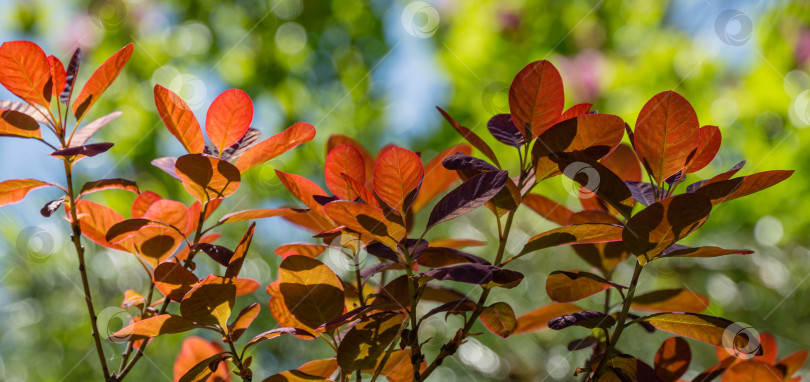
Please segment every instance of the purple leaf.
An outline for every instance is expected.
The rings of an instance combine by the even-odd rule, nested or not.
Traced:
[[[40,212],[43,217],[49,217],[63,204],[65,197],[63,197],[58,199],[51,201],[47,203],[43,207]]]
[[[389,260],[396,263],[401,263],[397,254],[389,247],[379,242],[374,242],[366,246],[366,251],[373,256],[383,259]],[[428,243],[426,240],[408,239],[407,243],[409,252],[414,259],[419,257],[424,250],[428,248]],[[401,251],[399,255],[402,255]]]
[[[480,257],[457,250],[458,249],[443,247],[429,247],[417,258],[417,262],[423,266],[435,268],[462,263],[474,263],[486,265],[492,265],[489,261]]]
[[[524,136],[515,125],[510,114],[498,114],[491,118],[487,123],[487,127],[492,135],[499,141],[507,145],[519,148],[525,144],[526,140]]]
[[[723,173],[717,175],[711,179],[703,180],[694,183],[687,186],[686,191],[688,193],[692,193],[701,187],[709,181],[715,179],[719,181],[729,179],[733,176],[745,165],[746,161],[741,161],[729,170]]]
[[[567,347],[569,351],[574,351],[586,349],[591,347],[600,343],[595,337],[591,336],[587,336],[587,337],[575,340],[568,343]]]
[[[548,322],[548,327],[555,330],[561,330],[571,326],[579,326],[593,329],[598,327],[603,328],[608,328],[613,326],[616,322],[614,318],[601,312],[591,311],[581,311],[583,312],[574,313],[561,316],[553,319]]]
[[[322,206],[327,204],[333,201],[340,200],[338,197],[334,196],[316,195],[312,195],[313,199]]]
[[[461,314],[465,312],[474,311],[477,307],[476,303],[471,300],[465,298],[460,300],[448,302],[441,305],[431,310],[419,320],[423,320],[431,316],[439,313],[446,312],[445,319],[451,314]]]
[[[180,179],[176,172],[175,164],[178,158],[168,157],[163,157],[152,160],[151,164],[156,167],[162,170],[171,176],[179,180]]]
[[[435,269],[422,273],[422,276],[431,277],[438,280],[449,280],[466,283],[475,284],[486,284],[492,281],[492,266],[488,266],[480,264],[465,264],[448,267]]]
[[[234,254],[234,252],[227,248],[222,246],[208,243],[198,243],[192,248],[201,250],[218,263],[224,266],[228,266],[231,259]]]
[[[498,171],[497,168],[484,160],[464,154],[464,153],[457,152],[448,156],[442,161],[442,165],[449,170],[465,170],[488,171]]]
[[[59,97],[61,102],[67,105],[70,99],[77,74],[79,68],[81,49],[77,48],[74,53],[70,61],[66,71],[66,82],[65,87],[62,91]]]
[[[123,112],[117,111],[101,117],[89,123],[75,132],[70,142],[70,147],[76,147],[84,145],[93,135],[103,127],[120,116]]]
[[[72,147],[67,148],[54,151],[49,155],[56,157],[60,157],[67,158],[79,155],[83,155],[87,157],[91,157],[106,152],[115,144],[106,142],[104,143],[98,143]]]
[[[644,182],[628,181],[624,181],[625,184],[629,189],[634,199],[639,202],[645,206],[648,206],[655,203],[655,196],[654,192],[655,186],[649,183]]]
[[[261,132],[258,130],[250,127],[245,134],[240,140],[223,150],[221,157],[223,160],[230,161],[237,159],[246,151],[258,143],[261,137]]]
[[[488,171],[473,176],[443,197],[432,210],[427,224],[426,231],[435,225],[452,219],[472,211],[496,196],[505,185],[508,179],[508,171]]]

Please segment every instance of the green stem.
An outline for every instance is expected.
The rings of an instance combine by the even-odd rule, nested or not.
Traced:
[[[637,261],[636,264],[628,292],[623,304],[622,309],[617,318],[617,323],[606,350],[595,372],[595,376],[599,376],[604,370],[611,353],[615,350],[616,346],[625,327],[625,324],[639,278],[644,267]]]

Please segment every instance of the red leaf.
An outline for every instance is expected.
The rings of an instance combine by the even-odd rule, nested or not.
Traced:
[[[456,121],[441,108],[436,107],[448,123],[465,139],[474,147],[477,149],[493,162],[498,167],[500,167],[497,157],[490,147],[477,135],[469,129]]]
[[[159,195],[151,191],[145,191],[137,196],[133,202],[131,209],[131,216],[134,218],[141,218],[144,214],[149,208],[152,204],[162,199]]]
[[[210,342],[202,338],[193,336],[185,339],[174,363],[173,381],[178,382],[185,382],[184,378],[199,377],[193,382],[231,382],[228,365],[225,359],[219,360],[219,356],[224,358],[223,351],[220,345],[214,342]],[[217,370],[213,372],[212,367]],[[199,365],[203,363],[204,367]],[[191,373],[195,375],[188,375]]]
[[[106,233],[112,226],[124,220],[120,214],[110,208],[91,201],[83,200],[78,200],[76,203],[77,214],[79,218],[80,225],[83,235],[98,244],[113,249],[126,250],[118,245],[113,245],[106,240]]]
[[[752,194],[770,187],[783,181],[793,174],[794,170],[776,170],[772,171],[767,171],[745,176],[722,181],[715,182],[704,185],[693,193],[707,196],[711,201],[712,205],[716,205],[734,199]]]
[[[48,107],[52,93],[52,86],[50,66],[44,51],[37,44],[27,41],[7,41],[0,46],[0,83],[12,93],[26,101]]]
[[[130,43],[117,52],[101,65],[90,77],[73,103],[72,109],[75,117],[80,120],[101,95],[112,83],[117,77],[132,55],[134,45]]]
[[[254,303],[242,309],[234,321],[229,326],[229,330],[232,341],[236,342],[249,327],[253,321],[258,315],[260,311],[260,304]]]
[[[316,184],[308,179],[294,174],[290,174],[277,170],[276,169],[276,174],[284,186],[297,198],[313,211],[319,214],[322,214],[323,206],[314,199],[315,196],[329,196],[326,192]]]
[[[509,103],[512,117],[516,126],[524,132],[531,131],[533,137],[537,137],[549,128],[559,120],[564,107],[564,90],[561,76],[555,67],[549,62],[545,60],[541,60],[532,63],[523,68],[515,77],[510,87],[509,94]]]
[[[394,249],[406,234],[406,230],[400,221],[392,221],[396,216],[391,212],[388,217],[383,210],[363,203],[339,201],[335,201],[326,204],[323,209],[326,215],[335,221],[356,232],[372,237],[391,248]]]
[[[55,56],[52,55],[47,57],[50,69],[52,81],[51,87],[52,89],[52,96],[57,97],[60,95],[66,84],[66,76],[65,69],[61,61]]]
[[[251,124],[253,117],[254,110],[252,102],[248,94],[239,89],[230,89],[225,91],[215,98],[207,112],[206,121],[206,133],[213,144],[218,148],[220,153],[226,148],[235,143],[244,136]]]
[[[14,179],[0,182],[0,206],[16,203],[24,199],[27,193],[35,189],[53,185],[50,183],[33,179]]]
[[[622,143],[617,146],[613,151],[601,159],[600,163],[619,176],[624,181],[631,181],[640,182],[642,178],[641,168],[635,153],[629,145]]]
[[[706,167],[714,158],[719,150],[722,140],[721,133],[718,126],[708,125],[700,128],[699,131],[699,139],[696,153],[686,167],[686,173],[694,173]]]
[[[544,218],[555,223],[562,226],[567,225],[570,217],[574,212],[563,205],[555,202],[541,195],[530,193],[523,197],[522,203],[524,204]]]
[[[360,152],[363,158],[365,169],[365,181],[364,186],[369,187],[371,184],[373,177],[373,173],[375,160],[362,144],[347,136],[341,135],[331,135],[328,140],[326,146],[326,154],[330,152],[336,147],[342,144],[349,144]]]
[[[349,144],[341,144],[330,151],[326,158],[324,167],[326,184],[333,194],[343,200],[353,201],[360,195],[353,191],[351,185],[340,175],[344,174],[358,182],[361,186],[366,183],[365,172],[366,171],[363,156],[355,147]]]
[[[679,337],[670,337],[661,346],[656,353],[654,363],[655,373],[665,382],[675,382],[686,372],[691,361],[691,351],[687,342],[683,339]]]
[[[414,200],[422,181],[424,172],[423,166],[419,156],[408,150],[394,146],[386,152],[377,162],[374,172],[373,184],[375,193],[390,207],[404,214],[408,211]]]
[[[205,145],[199,123],[188,105],[178,95],[166,88],[160,85],[155,85],[154,92],[155,103],[159,114],[164,124],[172,135],[174,135],[189,153],[202,153]]]
[[[471,155],[471,147],[465,144],[461,144],[448,148],[437,155],[424,167],[424,178],[418,194],[412,206],[412,210],[416,212],[420,210],[437,196],[445,191],[458,180],[457,172],[448,170],[442,166],[442,162],[446,157],[459,152],[467,155]]]
[[[242,173],[258,165],[270,160],[303,143],[311,141],[314,137],[316,132],[314,126],[308,123],[303,122],[299,122],[294,124],[282,132],[271,137],[257,144],[249,149],[237,160],[236,165]]]
[[[699,133],[699,126],[697,116],[694,110],[687,100],[677,93],[669,90],[656,95],[646,103],[639,114],[634,135],[635,149],[642,161],[649,168],[650,173],[659,185],[667,178],[682,170],[690,157],[698,147]]]
[[[0,109],[0,136],[6,136],[28,138],[42,139],[40,127],[37,121],[28,114],[13,110],[6,110]]]
[[[276,209],[260,209],[240,211],[228,214],[222,217],[219,221],[219,223],[250,220],[271,217],[283,216],[300,213],[299,211],[289,208],[278,208]]]
[[[593,104],[585,103],[580,103],[582,104],[577,104],[570,107],[570,108],[563,112],[558,121],[561,121],[579,116],[580,115],[587,114],[590,110]]]
[[[361,199],[365,203],[376,207],[380,207],[378,200],[374,193],[365,188],[363,184],[345,174],[346,173],[340,173],[341,177],[346,183],[351,194],[355,195]]]

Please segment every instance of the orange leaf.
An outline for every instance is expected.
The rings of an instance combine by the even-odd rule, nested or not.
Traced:
[[[749,360],[737,364],[731,367],[722,374],[721,382],[777,382],[784,381],[784,377],[781,371],[776,367],[760,361]]]
[[[708,297],[702,295],[685,289],[664,289],[647,293],[634,297],[631,308],[642,311],[657,312],[666,312],[675,311],[679,312],[700,313],[707,309],[710,303]]]
[[[52,84],[50,65],[44,52],[37,44],[27,41],[9,41],[0,45],[0,83],[12,93],[26,101],[48,107],[52,94]]]
[[[314,199],[314,196],[328,196],[328,194],[319,186],[310,180],[299,175],[291,174],[276,170],[276,174],[281,182],[289,191],[291,193],[302,202],[311,210],[316,213],[322,215],[323,206]]]
[[[376,195],[363,186],[363,184],[343,173],[342,172],[341,177],[348,187],[350,193],[357,196],[365,203],[375,207],[380,207],[380,205],[376,196]]]
[[[682,170],[686,165],[689,158],[694,155],[698,147],[699,133],[699,127],[697,115],[687,100],[679,94],[672,91],[658,93],[646,103],[639,114],[634,135],[634,144],[636,151],[654,179],[660,184],[667,178]]]
[[[27,114],[17,111],[0,109],[0,136],[4,136],[28,138],[42,139],[40,127],[37,121],[32,117]]]
[[[363,158],[365,170],[365,182],[364,186],[369,187],[372,180],[375,160],[362,144],[355,140],[345,135],[332,135],[327,139],[326,150],[327,155],[336,147],[342,144],[348,144],[350,145],[359,151]]]
[[[585,298],[609,288],[614,288],[615,286],[599,276],[586,272],[578,272],[554,271],[548,277],[546,281],[546,292],[553,301],[560,302],[572,302]]]
[[[572,106],[568,109],[563,112],[558,121],[561,121],[579,116],[580,115],[587,114],[590,110],[593,104],[587,103],[577,104]]]
[[[187,232],[190,218],[189,215],[189,211],[184,204],[168,199],[160,199],[151,204],[144,214],[143,218],[161,222],[172,226],[181,232]]]
[[[229,196],[237,190],[241,181],[240,171],[233,165],[223,160],[201,154],[187,154],[178,158],[175,166],[178,176],[182,182],[185,189],[194,197],[202,203],[215,199]]]
[[[251,100],[247,93],[239,89],[228,89],[214,99],[207,112],[205,128],[208,136],[211,141],[218,149],[221,154],[226,148],[235,143],[244,136],[250,126],[253,118],[254,108]]]
[[[112,334],[108,339],[113,342],[125,342],[129,340],[136,340],[145,339],[165,334],[179,333],[193,329],[197,327],[195,324],[179,316],[168,314],[159,315],[131,323],[127,326]]]
[[[717,247],[707,246],[694,248],[684,247],[670,252],[666,251],[661,255],[660,255],[655,258],[672,257],[714,257],[732,254],[739,254],[746,255],[754,252],[749,250],[729,249],[725,249]]]
[[[151,191],[145,191],[136,197],[132,204],[131,210],[131,214],[132,218],[141,218],[146,212],[151,205],[158,201],[162,199],[159,195]]]
[[[343,371],[351,373],[356,370],[370,369],[378,364],[378,360],[391,342],[398,336],[404,316],[399,312],[383,312],[368,316],[350,329],[343,338],[337,352],[337,361]]]
[[[174,364],[173,379],[174,382],[179,382],[181,378],[194,369],[200,363],[220,354],[224,351],[219,344],[204,339],[199,337],[192,336],[185,339],[182,344],[180,352],[177,357]],[[230,382],[230,378],[227,361],[223,360],[216,363],[216,371],[211,372],[210,367],[207,372],[210,376],[199,381],[214,382]]]
[[[24,199],[27,193],[35,189],[53,185],[50,183],[33,179],[14,179],[0,182],[0,206],[16,203]]]
[[[362,154],[353,146],[349,144],[341,144],[330,151],[326,158],[324,168],[326,185],[334,195],[344,200],[354,201],[359,196],[342,176],[344,174],[362,185],[366,183],[365,174],[365,166]]]
[[[463,144],[451,147],[441,152],[429,162],[424,169],[424,178],[418,194],[412,206],[412,210],[415,212],[419,211],[433,199],[451,187],[458,179],[456,171],[445,169],[441,163],[446,157],[455,153],[460,152],[466,155],[471,155],[471,147]]]
[[[547,324],[551,319],[565,315],[582,311],[583,309],[573,304],[567,303],[554,303],[536,309],[517,318],[517,326],[513,334],[520,334],[533,332],[548,328]]]
[[[629,145],[621,143],[610,153],[601,159],[600,163],[619,176],[624,181],[641,181],[642,177],[641,168],[635,153]]]
[[[434,247],[444,247],[448,248],[457,249],[468,247],[482,246],[486,245],[486,242],[470,239],[458,239],[447,238],[443,239],[435,239],[430,241],[430,245]]]
[[[372,237],[390,247],[395,248],[399,242],[405,236],[406,232],[405,228],[400,221],[393,221],[389,219],[399,218],[392,213],[386,215],[383,210],[363,203],[339,201],[336,201],[325,204],[324,211],[330,218],[339,223],[358,233]]]
[[[182,301],[184,297],[200,280],[191,272],[178,263],[170,262],[165,262],[158,265],[154,270],[153,275],[153,279],[155,286],[163,295],[172,300],[178,302]]]
[[[411,207],[423,179],[423,166],[419,156],[408,150],[394,146],[386,152],[377,162],[374,172],[373,184],[375,193],[390,207],[404,214]]]
[[[412,381],[413,375],[413,365],[411,361],[411,352],[407,349],[401,350],[397,349],[391,353],[381,371],[380,375],[385,376],[389,382],[407,382]],[[362,370],[372,375],[379,365],[378,361],[378,365],[373,368]],[[423,360],[420,366],[420,370],[423,371],[427,368],[427,362]],[[379,360],[382,361],[382,356]]]
[[[568,224],[568,220],[574,212],[563,205],[555,202],[541,195],[530,193],[523,197],[522,203],[541,216],[546,219],[562,226]]]
[[[293,255],[299,255],[314,258],[324,252],[328,247],[319,244],[301,243],[291,243],[278,246],[273,253],[283,258],[286,258]]]
[[[211,324],[218,325],[222,328],[227,328],[227,321],[231,313],[236,295],[236,288],[234,284],[226,279],[214,275],[210,275],[195,285],[185,296],[180,305],[180,311],[183,318],[202,324]]]
[[[314,137],[316,132],[315,127],[308,123],[302,122],[297,122],[282,132],[275,135],[257,144],[249,149],[238,158],[236,165],[240,171],[244,172],[258,165],[270,160],[303,143],[311,141]]]
[[[171,134],[175,136],[188,152],[194,154],[203,152],[204,148],[204,140],[199,123],[188,105],[178,95],[166,88],[160,85],[155,85],[154,92],[154,97],[157,110],[164,124]]]
[[[752,194],[770,187],[783,181],[793,174],[794,170],[775,170],[773,171],[766,171],[732,179],[714,182],[701,187],[694,193],[705,195],[711,200],[711,204],[714,205]]]
[[[595,223],[588,224],[575,224],[562,227],[545,232],[531,237],[518,256],[542,249],[562,245],[609,242],[618,241],[622,240],[621,236],[623,227],[619,225]]]
[[[132,55],[134,45],[130,43],[117,52],[101,65],[90,77],[73,103],[72,110],[77,120],[81,120],[85,114],[117,77]]]
[[[496,156],[492,149],[477,135],[469,129],[456,121],[441,108],[436,107],[445,119],[461,136],[493,162],[500,169],[500,165]]]
[[[241,270],[246,255],[251,243],[255,229],[256,223],[253,221],[243,236],[236,248],[228,264],[224,278],[236,278]]]
[[[60,60],[56,57],[52,55],[47,57],[50,69],[51,74],[52,88],[52,97],[58,97],[64,89],[66,84],[66,74],[64,66]]]
[[[83,185],[79,195],[79,197],[95,192],[110,189],[119,189],[132,192],[138,195],[140,192],[135,182],[120,178],[113,178],[111,179],[104,179],[88,182]]]
[[[267,286],[267,292],[272,296],[268,302],[269,310],[275,321],[282,327],[290,327],[305,328],[306,325],[297,320],[286,304],[280,290],[280,281],[276,280]],[[317,336],[318,332],[309,328],[310,331]]]
[[[776,366],[784,371],[785,376],[788,377],[792,376],[795,373],[805,364],[808,358],[808,350],[800,350],[787,356],[778,362]]]
[[[686,173],[694,173],[706,167],[714,158],[719,150],[722,141],[721,132],[717,126],[709,125],[699,128],[699,139],[696,153],[689,162],[686,167]]]
[[[253,321],[258,315],[260,311],[260,304],[254,303],[241,310],[234,322],[229,327],[230,336],[232,341],[236,342],[249,327]]]
[[[665,382],[675,382],[686,372],[691,361],[691,351],[687,342],[683,339],[679,337],[671,337],[666,340],[657,351],[655,357],[654,366],[656,374]]]
[[[758,346],[751,332],[735,323],[723,318],[691,313],[658,313],[644,318],[644,320],[660,330],[687,337],[718,347],[726,348],[738,352],[757,355],[761,354],[761,348],[747,351],[749,347]]]
[[[294,318],[311,330],[340,316],[344,310],[344,296],[342,282],[328,267],[317,260],[302,256],[290,256],[283,260],[279,269],[279,290],[285,305]]]
[[[93,202],[85,200],[77,200],[76,205],[77,213],[79,216],[80,227],[84,236],[98,244],[112,249],[125,250],[123,247],[109,243],[106,239],[107,231],[114,225],[124,220],[122,216],[117,212],[106,206]]]
[[[481,311],[479,318],[484,326],[493,333],[503,338],[507,338],[515,331],[517,324],[515,314],[512,308],[508,303],[502,302],[498,302],[485,308]]]
[[[274,209],[260,209],[240,211],[224,215],[219,221],[219,223],[241,221],[280,216],[284,216],[298,213],[301,211],[290,208],[278,208]]]
[[[247,278],[237,278],[232,280],[236,288],[236,296],[241,296],[252,293],[258,289],[261,285],[257,281]]]
[[[762,361],[770,365],[774,365],[778,354],[778,348],[776,340],[770,333],[765,332],[761,333],[758,339],[760,345],[763,351],[762,355],[753,357],[754,360]]]
[[[529,64],[516,75],[510,87],[509,94],[509,105],[514,123],[522,131],[531,133],[533,137],[537,137],[559,120],[564,107],[564,92],[562,79],[556,68],[549,61],[541,60]]]

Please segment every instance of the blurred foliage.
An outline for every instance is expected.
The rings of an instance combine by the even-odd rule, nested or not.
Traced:
[[[599,112],[617,114],[632,126],[644,102],[660,91],[676,90],[693,104],[702,124],[719,125],[725,140],[718,158],[693,180],[711,176],[747,158],[743,173],[780,168],[798,170],[787,183],[716,210],[693,242],[756,249],[756,255],[707,261],[687,259],[660,264],[641,280],[642,291],[659,286],[688,287],[712,297],[710,312],[774,333],[783,352],[810,347],[809,306],[810,286],[804,282],[810,269],[808,200],[810,151],[801,149],[810,138],[810,5],[807,1],[712,1],[656,2],[639,0],[561,1],[490,0],[486,1],[438,0],[402,17],[407,2],[343,0],[308,2],[301,0],[94,0],[6,0],[0,18],[1,40],[31,39],[65,61],[78,44],[84,52],[79,84],[108,56],[131,41],[136,51],[124,72],[94,110],[95,117],[120,109],[125,114],[99,134],[116,145],[101,166],[85,165],[84,180],[110,174],[137,180],[140,187],[190,203],[180,184],[148,163],[158,156],[176,156],[182,151],[162,126],[153,107],[152,88],[157,82],[183,95],[202,121],[209,102],[224,89],[237,87],[249,92],[256,106],[254,125],[267,137],[298,121],[312,122],[319,131],[315,140],[251,172],[234,204],[222,206],[222,213],[252,205],[275,206],[291,202],[272,171],[278,168],[322,182],[323,147],[329,134],[342,133],[362,141],[372,152],[389,141],[420,151],[425,159],[462,139],[444,124],[432,107],[402,107],[434,102],[500,150],[508,150],[485,133],[485,123],[493,114],[507,112],[509,81],[526,63],[546,57],[562,71],[568,103],[591,102]],[[98,375],[78,284],[75,256],[67,245],[66,223],[42,219],[33,212],[50,198],[39,194],[1,213],[3,247],[0,262],[0,381],[92,380]],[[436,374],[435,379],[517,380],[570,379],[570,371],[583,362],[587,352],[569,354],[565,347],[572,334],[545,331],[503,340],[489,335],[476,338]],[[510,302],[520,314],[549,301],[541,287],[552,269],[585,267],[569,248],[536,255],[519,266],[529,275],[518,289],[493,293],[493,299]],[[123,290],[147,285],[134,260],[121,254],[91,248],[91,269],[98,306],[118,306]],[[308,238],[304,232],[281,222],[264,221],[245,275],[268,285],[280,260],[271,253],[276,244]],[[257,379],[328,354],[328,348],[285,338],[259,349]],[[28,159],[36,150],[8,139],[0,141],[5,179],[29,172],[56,176],[46,168],[56,162]],[[182,337],[161,338],[130,376],[168,379]],[[448,229],[457,236],[492,240],[495,223],[483,212],[459,220]],[[621,346],[649,361],[665,334],[646,335],[634,328]],[[519,241],[552,226],[528,211],[519,213],[511,249],[521,248]],[[713,348],[690,341],[697,358],[687,378],[713,363]],[[570,183],[536,191],[578,208]],[[113,192],[98,200],[126,212],[132,199]],[[445,339],[458,321],[429,323],[438,339]],[[21,231],[28,225],[43,229],[33,245]],[[724,23],[720,13],[733,7],[744,17]],[[234,245],[243,227],[232,227],[222,243]],[[254,328],[275,327],[265,309]],[[258,290],[246,305],[255,301],[266,307],[267,295]],[[122,349],[106,343],[114,366]],[[631,266],[618,268],[616,280],[629,279]],[[473,253],[487,257],[491,246]]]

